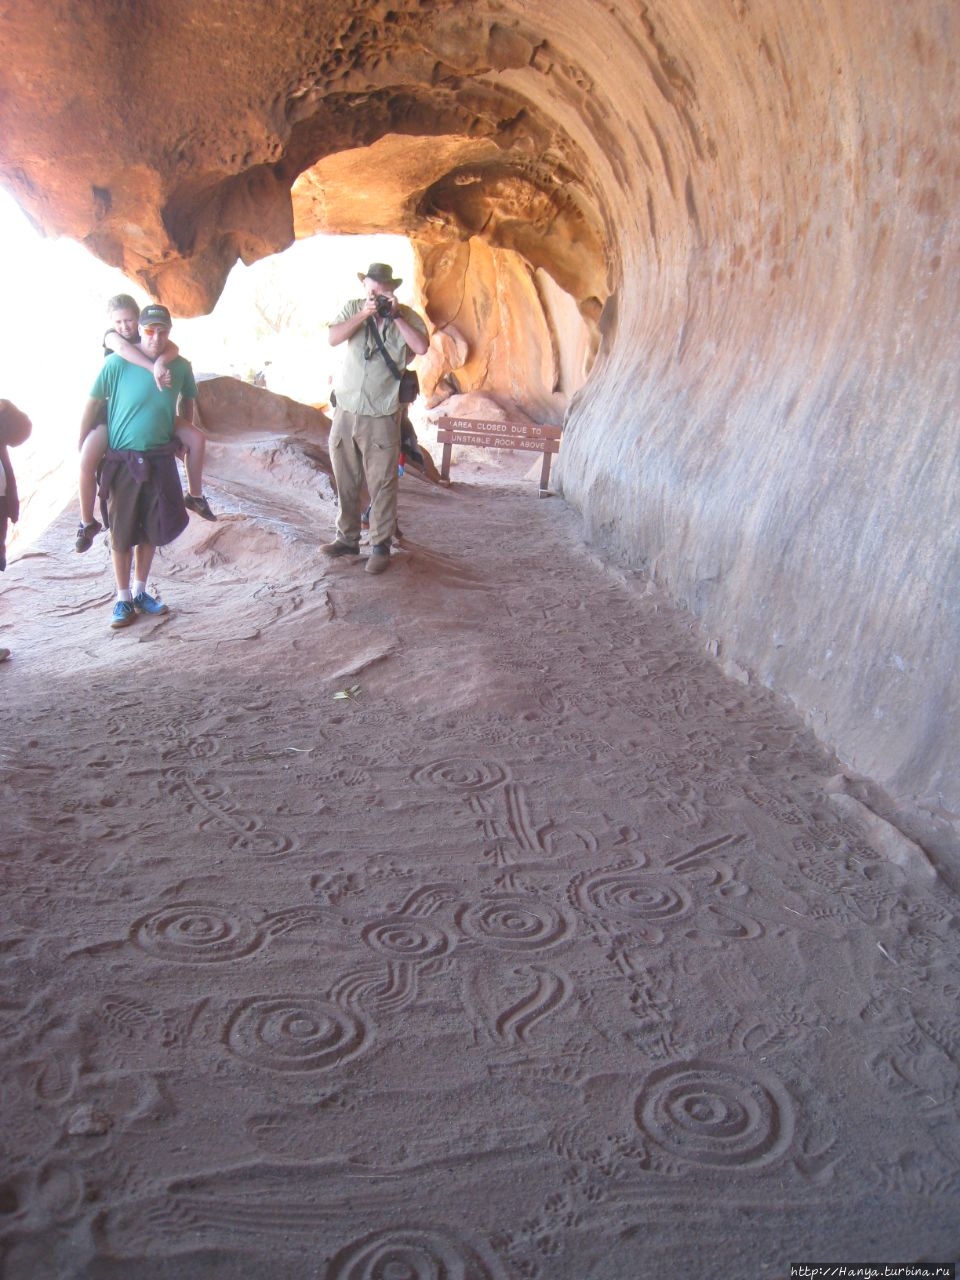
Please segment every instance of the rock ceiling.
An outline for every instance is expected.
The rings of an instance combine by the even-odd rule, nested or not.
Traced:
[[[46,230],[79,239],[184,315],[211,309],[236,258],[248,263],[290,245],[295,232],[393,230],[431,243],[479,235],[547,267],[563,287],[594,310],[609,290],[602,208],[581,143],[520,89],[524,77],[544,82],[539,94],[570,96],[569,72],[555,68],[542,33],[455,4],[335,5],[288,0],[282,5],[172,2],[146,21],[137,6],[69,2],[37,10],[25,6],[4,16],[5,45],[14,49],[16,66],[4,70],[4,177],[24,206]]]

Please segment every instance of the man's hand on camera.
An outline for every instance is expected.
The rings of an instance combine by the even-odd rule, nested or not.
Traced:
[[[397,310],[397,303],[394,296],[384,293],[375,295],[375,302],[376,312],[379,318],[386,319],[395,315]]]

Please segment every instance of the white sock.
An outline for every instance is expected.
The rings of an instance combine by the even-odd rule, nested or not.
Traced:
[[[132,599],[132,592],[128,589],[118,589],[117,596],[118,601],[123,601],[130,602]]]
[[[133,596],[135,597],[140,594],[145,592],[146,588],[146,581],[135,580],[133,586]]]

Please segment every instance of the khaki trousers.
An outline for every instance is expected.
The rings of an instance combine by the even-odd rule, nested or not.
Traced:
[[[353,547],[359,546],[362,486],[365,477],[371,504],[369,532],[372,544],[389,543],[396,529],[400,438],[399,414],[368,418],[337,407],[335,411],[329,439],[329,449],[339,500],[337,539]]]

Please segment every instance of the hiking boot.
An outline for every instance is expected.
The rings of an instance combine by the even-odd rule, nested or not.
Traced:
[[[110,625],[112,629],[120,629],[133,624],[136,619],[136,612],[132,601],[118,600],[115,604]]]
[[[372,547],[371,554],[365,565],[366,573],[380,574],[386,571],[390,565],[390,549],[388,543],[379,543]]]
[[[352,546],[339,540],[330,543],[321,545],[320,550],[322,554],[334,558],[351,555],[355,556],[359,554],[359,547]]]
[[[80,553],[85,552],[90,548],[96,535],[102,530],[103,526],[98,520],[95,519],[88,523],[81,523],[78,528],[75,545],[76,551]]]
[[[168,613],[168,606],[151,596],[147,592],[143,591],[133,597],[133,604],[137,613],[153,615],[161,615]]]
[[[198,498],[188,493],[184,497],[185,508],[197,514],[207,521],[215,522],[217,518],[210,507],[208,501],[202,493]]]

